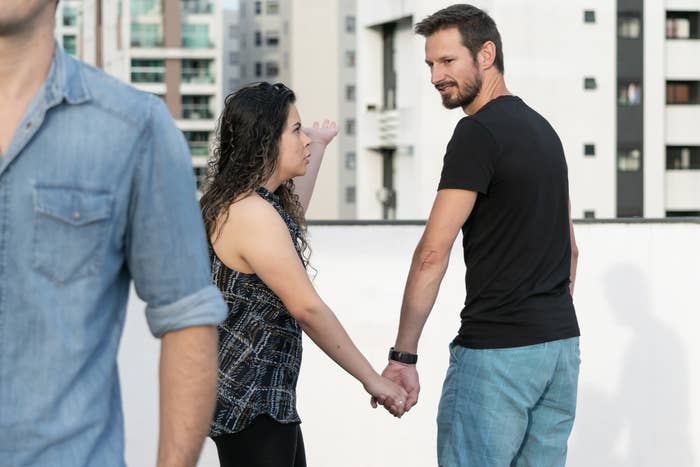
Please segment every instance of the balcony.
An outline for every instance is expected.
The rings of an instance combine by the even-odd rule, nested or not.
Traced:
[[[208,103],[207,105],[187,105],[183,104],[182,109],[182,115],[184,119],[201,120],[206,120],[214,118],[213,112],[209,109]]]
[[[373,149],[394,148],[414,145],[415,125],[415,112],[409,108],[400,108],[402,109],[384,110],[370,110],[365,114],[364,119],[365,124],[361,130],[366,132],[366,138],[365,143],[368,148]]]
[[[162,27],[160,24],[152,23],[144,23],[132,22],[131,24],[130,43],[131,47],[146,48],[163,47],[163,38]]]
[[[205,0],[181,0],[182,13],[193,14],[213,14],[213,5],[211,1]]]
[[[181,39],[183,48],[212,48],[214,45],[210,38],[208,25],[204,24],[182,24],[182,35]]]
[[[700,220],[680,222],[588,222],[576,224],[576,235],[581,252],[575,298],[582,333],[582,358],[577,417],[569,447],[568,467],[617,466],[692,466],[700,459],[700,404],[696,403],[700,379],[700,340],[696,337],[700,322],[697,293],[700,271]],[[419,368],[422,386],[419,404],[399,421],[377,410],[373,412],[360,385],[336,366],[306,337],[298,396],[309,465],[340,467],[423,467],[435,465],[435,415],[448,360],[448,344],[456,332],[464,291],[464,270],[458,239],[436,304],[421,339]],[[320,294],[338,316],[352,338],[376,369],[384,368],[387,349],[394,341],[402,292],[412,248],[423,233],[421,225],[311,225],[310,230],[313,251],[311,262],[318,271],[314,283]],[[127,465],[144,465],[143,459],[151,459],[157,448],[159,342],[149,334],[143,316],[144,304],[132,295],[119,357],[124,403]],[[200,466],[218,466],[214,444],[207,440]]]
[[[182,83],[193,84],[214,84],[215,80],[214,76],[210,71],[213,64],[213,60],[200,60],[184,59],[182,62],[182,66],[181,77]]]

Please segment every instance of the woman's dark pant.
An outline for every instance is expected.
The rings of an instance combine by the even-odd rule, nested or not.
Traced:
[[[262,415],[255,418],[250,425],[238,433],[222,435],[212,438],[216,445],[221,467],[306,467],[305,450],[301,430],[298,423],[284,424],[278,422],[266,415]]]

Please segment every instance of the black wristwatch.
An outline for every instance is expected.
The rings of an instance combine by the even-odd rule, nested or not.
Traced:
[[[392,346],[389,351],[388,359],[391,360],[407,364],[415,364],[419,355],[406,352],[396,351]]]

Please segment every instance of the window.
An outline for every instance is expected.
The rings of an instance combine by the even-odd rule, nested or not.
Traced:
[[[666,15],[666,38],[671,39],[700,39],[700,12],[668,11]]]
[[[618,37],[624,39],[639,39],[641,34],[641,19],[639,16],[632,14],[623,14],[618,15]]]
[[[131,83],[164,83],[165,67],[164,60],[148,59],[131,59]]]
[[[143,15],[152,16],[161,15],[161,0],[131,0],[130,5],[130,12],[132,17],[142,16]]]
[[[666,217],[700,217],[700,211],[666,211]]]
[[[593,144],[584,144],[584,156],[590,157],[595,156],[595,145]]]
[[[262,1],[255,1],[254,4],[254,10],[256,15],[261,15],[262,13]]]
[[[584,219],[595,219],[595,211],[593,210],[585,210],[584,209],[583,214]]]
[[[262,32],[260,31],[255,31],[254,34],[254,44],[257,48],[258,47],[262,46]]]
[[[163,42],[162,37],[162,29],[160,24],[152,24],[131,23],[131,46],[138,47],[157,47],[161,46]]]
[[[625,172],[634,172],[639,170],[641,166],[641,151],[638,149],[628,149],[624,150],[620,150],[618,153],[618,171]]]
[[[214,83],[214,76],[210,73],[210,68],[214,61],[210,59],[182,59],[182,66],[181,77],[183,83],[189,83],[210,84]]]
[[[685,147],[679,146],[666,146],[666,170],[700,170],[700,146],[689,146]]]
[[[190,149],[191,156],[208,156],[209,140],[209,132],[203,131],[183,131],[184,135]]]
[[[700,82],[684,81],[666,81],[666,100],[667,104],[700,104]]]
[[[238,37],[239,31],[238,25],[229,25],[228,30],[228,35],[230,39],[234,39],[234,38]]]
[[[346,135],[350,136],[355,134],[355,128],[356,124],[355,123],[355,119],[347,119],[345,122],[345,131]]]
[[[240,67],[240,74],[241,78],[245,80],[247,77],[247,69],[246,64],[241,64]]]
[[[196,120],[213,118],[213,114],[210,109],[209,104],[209,96],[191,95],[182,95],[182,112],[183,118]]]
[[[228,84],[229,92],[238,89],[240,86],[240,80],[235,78],[230,78],[228,82]]]
[[[584,10],[584,22],[587,23],[594,23],[596,22],[596,18],[595,11],[593,10]]]
[[[267,77],[277,77],[279,73],[279,66],[277,62],[272,61],[266,63],[265,72]]]
[[[231,65],[235,65],[239,63],[240,57],[239,52],[229,52],[229,64]]]
[[[181,0],[182,10],[187,13],[192,14],[211,14],[213,10],[210,0]]]
[[[193,168],[196,185],[196,189],[201,191],[203,189],[206,182],[207,172],[207,167],[205,166],[201,167],[197,166]]]
[[[355,85],[346,85],[345,90],[345,97],[347,101],[351,102],[355,101],[356,89]]]
[[[641,85],[637,82],[623,82],[619,84],[618,91],[618,103],[622,106],[636,106],[641,104]]]
[[[266,32],[266,45],[269,47],[277,47],[279,44],[279,31],[274,30],[270,30]]]
[[[206,24],[182,24],[182,46],[185,48],[209,48],[211,45],[209,38],[209,26]]]
[[[353,204],[356,202],[356,187],[354,186],[347,186],[345,190],[345,199],[346,203]]]
[[[255,65],[255,77],[262,77],[262,63],[260,62],[256,62]]]
[[[355,65],[355,59],[356,59],[354,50],[347,50],[345,54],[345,63],[347,67],[354,67]]]
[[[62,42],[64,50],[69,54],[73,55],[77,55],[77,40],[75,35],[64,35]]]
[[[591,77],[587,77],[585,78],[584,79],[584,89],[589,90],[593,90],[597,89],[597,83],[595,78]]]
[[[267,3],[267,9],[266,11],[268,15],[276,15],[279,13],[279,9],[280,5],[278,0],[268,0]]]
[[[356,167],[356,153],[354,152],[347,152],[345,155],[345,168],[349,170],[354,170]]]
[[[77,26],[77,21],[78,11],[75,7],[65,6],[63,8],[63,26],[70,27]]]
[[[356,20],[355,16],[346,16],[345,19],[345,29],[347,33],[355,33],[356,25]]]

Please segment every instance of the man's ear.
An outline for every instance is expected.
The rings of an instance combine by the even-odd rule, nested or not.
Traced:
[[[480,69],[484,70],[488,69],[492,67],[496,58],[496,45],[491,41],[486,41],[482,46],[477,55],[478,64]]]

